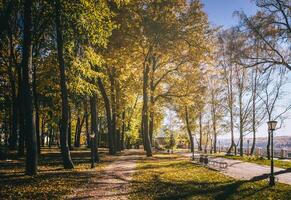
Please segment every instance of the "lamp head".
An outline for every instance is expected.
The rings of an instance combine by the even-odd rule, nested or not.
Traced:
[[[273,120],[268,122],[267,121],[268,126],[268,130],[272,131],[276,129],[277,121]]]

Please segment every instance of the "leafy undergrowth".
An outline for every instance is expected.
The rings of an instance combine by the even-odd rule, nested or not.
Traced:
[[[97,164],[94,169],[90,169],[90,152],[85,150],[77,151],[72,151],[72,156],[76,169],[68,170],[63,169],[59,150],[55,149],[56,150],[49,150],[42,153],[39,164],[38,171],[38,175],[35,177],[29,177],[24,174],[24,158],[16,160],[0,161],[0,199],[64,199],[68,195],[72,194],[75,189],[89,182],[90,178],[94,175],[100,173],[108,163],[110,163],[114,158],[107,155],[101,157],[101,162]]]
[[[245,162],[249,162],[257,164],[270,166],[271,165],[271,161],[265,158],[260,157],[256,156],[242,156],[244,157],[238,156],[221,156],[221,155],[218,157],[222,157],[236,160],[240,160]],[[274,166],[277,167],[286,169],[291,168],[291,163],[290,161],[274,160]]]
[[[133,178],[132,184],[131,199],[211,199],[287,199],[291,199],[291,186],[283,184],[278,184],[274,187],[269,187],[266,180],[251,181],[235,180],[220,173],[194,164],[189,161],[180,159],[174,155],[156,155],[154,158],[145,160],[139,162],[138,169]]]

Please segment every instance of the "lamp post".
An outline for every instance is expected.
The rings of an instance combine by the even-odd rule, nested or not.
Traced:
[[[268,126],[268,130],[270,135],[271,145],[271,172],[269,185],[272,186],[276,185],[275,184],[274,169],[274,163],[273,156],[274,158],[273,142],[273,131],[275,130],[277,123],[277,121],[273,121],[275,120],[267,122]]]

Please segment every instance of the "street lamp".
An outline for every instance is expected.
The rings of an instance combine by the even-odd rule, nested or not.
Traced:
[[[275,184],[274,169],[274,158],[273,160],[274,156],[273,143],[273,131],[275,130],[277,123],[277,121],[273,121],[275,120],[267,122],[268,126],[268,130],[270,135],[271,145],[271,172],[269,185],[272,186],[276,185]]]

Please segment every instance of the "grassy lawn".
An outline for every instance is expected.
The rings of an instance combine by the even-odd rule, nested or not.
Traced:
[[[133,178],[131,199],[211,199],[291,199],[291,186],[283,184],[277,184],[274,188],[269,187],[267,181],[263,180],[252,182],[235,180],[215,171],[194,164],[187,160],[179,158],[176,155],[161,154],[153,156],[155,158],[140,161],[138,165],[138,169]]]
[[[101,156],[101,163],[97,164],[94,169],[90,169],[90,152],[87,150],[72,151],[71,154],[76,168],[72,170],[64,170],[62,164],[60,154],[58,149],[44,151],[41,156],[39,162],[39,174],[34,178],[24,175],[24,162],[23,158],[15,159],[7,161],[5,160],[0,160],[0,199],[63,199],[68,195],[72,194],[76,189],[88,182],[93,175],[98,174],[103,170],[105,166],[111,162],[113,158],[107,155],[105,156]]]
[[[217,155],[217,157],[222,157],[237,160],[241,160],[247,162],[255,163],[257,164],[270,166],[271,165],[271,161],[261,157],[253,156],[242,156],[244,157],[238,156],[233,156]],[[291,168],[291,162],[287,161],[278,160],[274,160],[274,166],[277,167],[286,169]]]

